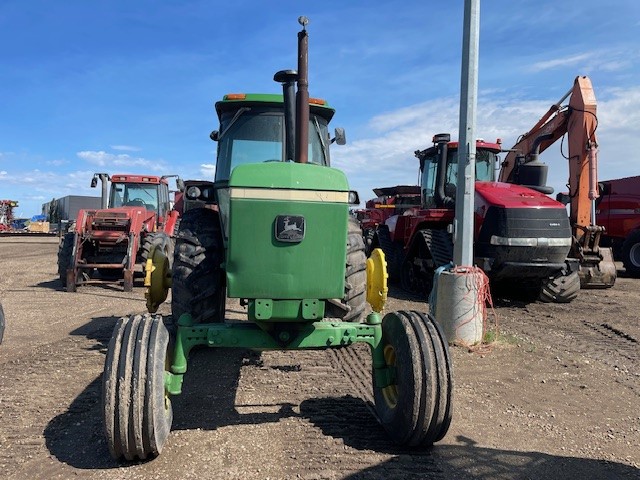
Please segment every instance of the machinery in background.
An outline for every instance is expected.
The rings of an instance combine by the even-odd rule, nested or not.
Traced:
[[[571,244],[571,232],[564,205],[537,191],[514,184],[494,182],[501,144],[478,140],[476,144],[474,234],[474,263],[485,271],[492,283],[492,288],[500,295],[509,296],[527,291],[548,302],[569,302],[577,296],[579,290],[578,265],[567,258]],[[426,295],[431,291],[434,272],[438,267],[449,264],[453,258],[452,224],[454,220],[458,165],[458,143],[450,141],[450,134],[434,135],[433,146],[414,152],[420,163],[420,183],[421,207],[390,217],[377,229],[373,244],[382,248],[388,263],[390,279],[400,280],[403,288],[411,293]]]
[[[402,214],[413,208],[420,208],[420,187],[412,185],[399,185],[397,186],[376,188],[372,191],[376,194],[376,198],[367,201],[364,209],[358,209],[354,211],[355,217],[359,222],[363,232],[363,236],[367,253],[370,253],[375,233],[379,225],[383,224],[391,216]]]
[[[505,157],[500,170],[499,181],[522,185],[546,194],[553,194],[553,188],[546,186],[547,165],[539,161],[539,155],[558,140],[567,136],[568,153],[565,157],[569,163],[568,195],[559,194],[558,199],[569,206],[569,217],[572,234],[570,257],[578,260],[581,288],[606,288],[614,285],[616,278],[616,270],[611,249],[600,245],[600,241],[606,230],[602,225],[596,224],[595,202],[598,197],[597,162],[597,146],[596,131],[598,123],[596,112],[597,103],[591,82],[586,76],[578,76],[571,89],[543,115],[531,130],[521,136]],[[569,97],[568,105],[561,104]]]
[[[102,183],[101,209],[79,210],[74,228],[63,236],[58,253],[58,274],[63,285],[70,292],[74,292],[78,286],[89,282],[118,283],[122,282],[124,291],[132,291],[135,271],[142,272],[151,247],[158,247],[170,255],[173,251],[173,236],[179,213],[171,205],[168,182],[169,176],[133,175],[96,173],[90,185],[95,188],[99,179]]]
[[[622,261],[627,274],[636,278],[640,278],[640,176],[634,176],[599,182],[600,196],[596,205],[596,214],[597,224],[603,226],[605,231],[600,241],[613,249],[614,257]]]

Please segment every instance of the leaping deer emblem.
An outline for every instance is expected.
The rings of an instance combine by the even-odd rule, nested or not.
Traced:
[[[282,231],[283,233],[296,231],[300,232],[302,231],[295,222],[291,225],[289,217],[285,217]]]

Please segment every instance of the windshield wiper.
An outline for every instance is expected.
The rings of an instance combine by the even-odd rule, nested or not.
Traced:
[[[314,122],[314,126],[316,130],[318,136],[320,140],[321,147],[324,159],[324,164],[326,165],[328,164],[327,160],[327,156],[326,147],[323,139],[321,134],[321,130],[316,116],[313,117]]]
[[[225,135],[238,119],[240,116],[251,109],[250,107],[243,107],[237,110],[237,111],[225,129],[219,134],[218,139],[219,140]]]

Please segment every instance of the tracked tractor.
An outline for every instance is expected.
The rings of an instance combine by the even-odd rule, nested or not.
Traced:
[[[179,213],[172,208],[169,195],[168,176],[134,175],[96,173],[92,179],[91,186],[95,187],[100,179],[102,183],[102,208],[94,210],[80,210],[73,229],[62,238],[58,254],[58,271],[61,282],[68,292],[76,291],[77,286],[88,283],[122,283],[125,291],[132,291],[134,275],[143,273],[143,266],[152,247],[157,247],[169,254],[173,251],[173,237]]]
[[[576,298],[580,288],[577,260],[568,257],[572,242],[569,222],[564,205],[533,189],[495,181],[495,170],[501,150],[501,144],[479,140],[476,144],[474,232],[474,263],[485,271],[492,283],[492,289],[501,296],[539,297],[544,302],[569,302]],[[421,207],[388,218],[377,230],[373,244],[384,249],[391,279],[399,280],[406,291],[424,296],[430,293],[435,270],[453,260],[452,224],[454,220],[458,162],[458,143],[450,141],[450,134],[434,135],[434,146],[414,152],[420,163],[420,177]]]
[[[302,30],[298,35],[298,70],[279,71],[273,78],[283,86],[283,94],[232,94],[215,103],[221,127],[210,136],[218,143],[214,190],[217,209],[197,207],[186,210],[181,220],[172,268],[163,250],[154,248],[147,263],[148,305],[152,313],[172,288],[171,318],[149,313],[122,319],[117,323],[109,345],[103,378],[103,403],[107,442],[114,458],[148,458],[159,454],[170,432],[172,413],[170,397],[181,392],[190,352],[196,345],[215,348],[296,349],[344,348],[359,342],[369,344],[372,353],[374,396],[379,420],[396,442],[408,445],[429,445],[445,436],[451,419],[452,373],[446,342],[434,321],[424,313],[403,311],[381,314],[386,296],[386,277],[383,253],[377,249],[366,262],[361,232],[349,214],[349,206],[356,199],[343,172],[330,166],[328,125],[335,112],[325,101],[308,97],[306,18],[301,17]],[[237,299],[246,307],[247,321],[233,321],[226,319],[225,299]],[[373,312],[365,316],[365,297],[372,305]]]

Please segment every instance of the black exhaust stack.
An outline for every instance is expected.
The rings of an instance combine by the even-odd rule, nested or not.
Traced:
[[[295,162],[299,163],[308,163],[309,117],[308,69],[308,36],[306,30],[306,26],[309,22],[306,17],[302,16],[297,19],[303,28],[298,34],[298,74],[297,83],[296,106]]]
[[[296,137],[295,132],[295,103],[296,99],[295,86],[295,82],[298,77],[296,70],[283,70],[275,73],[274,80],[282,84],[283,89],[285,133],[285,161],[293,161],[295,157],[295,141]]]

